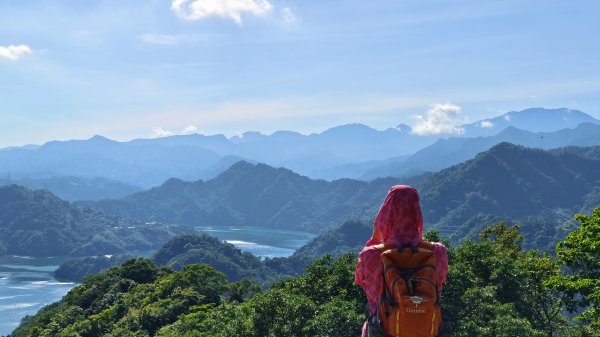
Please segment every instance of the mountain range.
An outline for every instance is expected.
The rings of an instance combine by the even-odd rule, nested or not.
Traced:
[[[541,242],[555,242],[562,233],[558,227],[571,218],[574,213],[588,210],[600,203],[600,163],[598,147],[582,148],[573,147],[550,151],[527,148],[507,143],[501,143],[465,162],[437,172],[405,179],[393,178],[377,179],[369,182],[347,179],[331,181],[314,180],[282,168],[275,168],[262,164],[238,163],[212,180],[189,182],[173,179],[158,187],[116,200],[106,200],[84,203],[110,215],[147,221],[205,226],[260,226],[295,229],[316,232],[331,228],[351,218],[371,222],[389,187],[400,183],[414,185],[421,195],[422,207],[427,228],[437,228],[447,235],[454,235],[455,239],[467,237],[484,226],[503,219],[523,222],[528,236],[525,243],[545,237]]]
[[[465,162],[440,171],[406,179],[393,178],[377,179],[369,182],[347,179],[331,181],[314,180],[282,168],[274,168],[267,165],[239,162],[212,180],[187,182],[171,178],[163,185],[118,199],[69,203],[44,190],[33,190],[15,185],[0,187],[0,254],[43,256],[69,255],[76,256],[121,253],[132,250],[156,247],[176,235],[190,230],[159,223],[205,226],[256,226],[293,229],[322,233],[335,228],[350,218],[363,223],[371,223],[390,186],[401,183],[415,186],[420,194],[426,229],[437,229],[456,242],[473,236],[485,226],[502,220],[521,223],[526,246],[547,248],[563,238],[575,213],[586,212],[600,204],[600,147],[568,147],[548,151],[501,143]],[[318,251],[322,249],[315,246],[308,251]]]
[[[285,167],[306,176],[331,180],[341,178],[370,179],[386,176],[405,176],[427,171],[434,171],[465,160],[501,141],[508,141],[532,147],[544,146],[543,148],[572,145],[600,145],[595,128],[600,122],[589,115],[577,110],[532,108],[461,126],[462,133],[446,140],[443,135],[416,135],[409,126],[403,125],[380,131],[361,124],[340,125],[315,134],[305,135],[290,131],[278,131],[270,135],[252,132],[228,138],[223,135],[182,135],[153,139],[138,139],[126,142],[117,142],[98,135],[87,140],[54,141],[38,146],[0,149],[0,172],[6,172],[14,181],[21,182],[73,177],[90,181],[97,178],[110,179],[133,187],[148,188],[156,186],[171,178],[186,180],[211,179],[237,161],[262,162],[275,167]],[[46,187],[70,200],[97,199],[104,193],[93,189],[88,193],[77,195],[62,194],[69,187],[32,184],[31,187]],[[596,134],[596,138],[580,135],[581,123],[588,123],[588,131]],[[540,136],[547,140],[540,145]],[[107,197],[118,197],[107,193]],[[485,143],[487,147],[478,146]]]
[[[434,172],[473,158],[479,153],[485,151],[502,142],[507,142],[533,148],[550,149],[568,146],[587,146],[600,145],[600,124],[583,123],[571,129],[567,128],[551,132],[531,132],[515,128],[511,126],[506,128],[498,134],[492,136],[471,138],[455,137],[438,140],[433,144],[407,157],[390,158],[384,162],[372,163],[364,163],[360,165],[366,168],[356,179],[367,180],[387,176],[394,176],[398,177],[415,175],[425,172]],[[354,172],[360,172],[359,168]]]
[[[551,245],[560,239],[569,228],[562,228],[576,213],[587,212],[600,203],[600,161],[596,155],[598,146],[585,150],[572,147],[554,151],[549,151],[527,148],[507,143],[501,143],[489,150],[479,154],[473,159],[430,175],[418,185],[425,221],[447,233],[452,233],[456,239],[470,237],[485,226],[502,219],[516,221],[522,225],[525,236],[525,244],[541,247]]]
[[[241,161],[211,180],[188,182],[174,178],[169,180],[160,186],[119,199],[75,203],[97,209],[109,215],[146,222],[154,221],[197,226],[255,226],[276,227],[316,232],[339,224],[350,218],[367,218],[373,211],[375,200],[383,200],[388,188],[399,180],[395,178],[378,179],[370,182],[346,179],[333,181],[315,180],[300,175],[284,168],[276,168],[263,164],[253,164]]]

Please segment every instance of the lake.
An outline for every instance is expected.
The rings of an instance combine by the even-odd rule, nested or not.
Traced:
[[[52,273],[63,262],[69,258],[39,258],[8,256],[0,256],[0,336],[6,335],[13,330],[24,316],[34,314],[45,305],[58,301],[76,284],[72,282],[61,282],[53,277]],[[294,231],[255,227],[230,227],[226,228],[204,227],[197,227],[196,230],[215,236],[259,257],[285,257],[291,255],[297,249],[316,236],[313,234]]]
[[[52,277],[52,272],[57,269],[60,264],[66,260],[65,258],[38,258],[11,256],[0,256],[0,336],[6,335],[13,330],[24,316],[33,314],[46,305],[55,302],[61,298],[75,285],[71,282],[61,282]]]
[[[234,245],[244,251],[249,252],[256,256],[272,258],[275,257],[286,257],[291,255],[299,248],[315,237],[317,235],[309,233],[289,230],[257,227],[195,227],[196,230],[209,234]]]

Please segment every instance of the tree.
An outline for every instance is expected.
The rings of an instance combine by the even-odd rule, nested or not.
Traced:
[[[519,226],[508,226],[503,222],[483,230],[480,236],[480,242],[468,241],[457,247],[449,250],[450,267],[447,284],[444,286],[442,302],[445,314],[454,327],[454,337],[487,336],[555,336],[557,331],[563,320],[560,314],[560,301],[556,300],[554,293],[544,287],[544,282],[551,276],[558,275],[559,269],[552,259],[537,252],[526,252],[520,247],[523,237],[519,232]]]
[[[567,309],[573,313],[583,310],[575,319],[582,324],[574,335],[591,336],[600,336],[600,205],[593,210],[591,217],[583,214],[577,214],[574,218],[580,222],[580,228],[570,233],[565,240],[557,244],[556,253],[560,263],[566,268],[564,274],[553,278],[548,282],[549,286],[568,295]]]

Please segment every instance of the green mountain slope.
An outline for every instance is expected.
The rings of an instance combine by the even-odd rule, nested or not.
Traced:
[[[205,226],[258,226],[284,228],[317,232],[323,229],[333,227],[350,218],[367,219],[374,215],[373,209],[376,203],[382,201],[390,186],[400,182],[396,179],[382,179],[371,182],[366,182],[344,179],[331,182],[310,179],[283,168],[275,168],[262,164],[255,165],[244,162],[239,162],[212,180],[206,181],[185,182],[177,179],[171,179],[159,187],[135,194],[119,200],[105,200],[86,204],[99,209],[108,214],[137,219],[143,221],[154,221]]]
[[[291,256],[284,258],[275,258],[265,260],[265,264],[274,271],[286,275],[294,275],[302,273],[305,267],[315,260],[329,254],[335,257],[339,257],[350,252],[357,254],[363,248],[365,243],[370,237],[373,231],[372,224],[370,224],[356,220],[350,220],[345,222],[340,226],[329,230],[319,235],[300,248]]]
[[[165,265],[177,270],[182,270],[186,265],[193,264],[210,264],[221,272],[225,273],[230,281],[238,281],[245,278],[250,279],[254,282],[266,284],[277,276],[273,271],[266,267],[260,259],[247,252],[243,252],[231,244],[205,234],[191,234],[189,235],[179,236],[171,240],[161,247],[158,252],[154,255],[153,260],[160,265]]]
[[[182,231],[174,227],[155,224],[144,224],[107,216],[93,209],[73,207],[70,203],[62,200],[45,190],[33,190],[15,185],[0,187],[0,254],[9,254],[35,256],[60,256],[71,255],[78,256],[120,253],[130,250],[142,250],[156,247]]]
[[[468,232],[479,231],[487,223],[482,217],[491,216],[495,219],[511,219],[518,222],[531,221],[531,226],[525,226],[524,231],[528,240],[532,240],[535,236],[542,235],[553,241],[563,238],[564,232],[557,232],[558,226],[578,212],[591,210],[598,200],[598,189],[600,178],[600,160],[582,157],[571,151],[559,151],[552,153],[546,151],[526,148],[506,143],[502,143],[480,154],[474,159],[431,175],[418,186],[422,200],[422,208],[426,222],[440,228],[447,233],[459,233],[464,236]],[[538,226],[541,222],[545,226]]]
[[[502,143],[470,160],[438,172],[401,180],[393,178],[375,180],[370,182],[342,179],[331,182],[310,179],[281,168],[277,169],[263,164],[253,165],[241,161],[214,179],[207,181],[186,182],[173,179],[159,187],[118,200],[105,200],[89,204],[107,213],[140,220],[215,226],[260,226],[297,229],[316,232],[332,228],[352,217],[370,224],[389,187],[397,183],[413,184],[420,193],[426,228],[439,228],[443,234],[453,235],[456,240],[475,235],[480,229],[501,219],[523,223],[527,246],[550,247],[570,229],[568,222],[576,212],[589,210],[600,201],[600,161],[597,154],[597,147],[583,148],[567,148],[549,151],[531,149],[506,143]]]
[[[141,187],[131,185],[117,181],[98,177],[89,179],[70,176],[72,177],[58,177],[35,179],[19,179],[11,183],[28,187],[32,189],[45,189],[50,191],[55,195],[60,198],[67,201],[86,200],[97,200],[111,198],[120,198],[133,193],[141,191]]]

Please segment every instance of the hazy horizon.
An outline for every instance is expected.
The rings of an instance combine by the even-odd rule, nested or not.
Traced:
[[[600,24],[595,15],[600,9],[600,3],[590,0],[567,3],[559,1],[349,1],[237,0],[214,2],[199,0],[102,1],[79,3],[63,1],[0,2],[0,148],[44,143],[53,140],[86,139],[98,134],[118,141],[191,133],[236,135],[250,130],[268,134],[281,129],[309,134],[347,123],[361,123],[379,130],[403,124],[414,125],[426,121],[444,124],[438,130],[451,137],[452,127],[532,107],[578,109],[600,120],[600,63],[600,42],[596,37]]]

